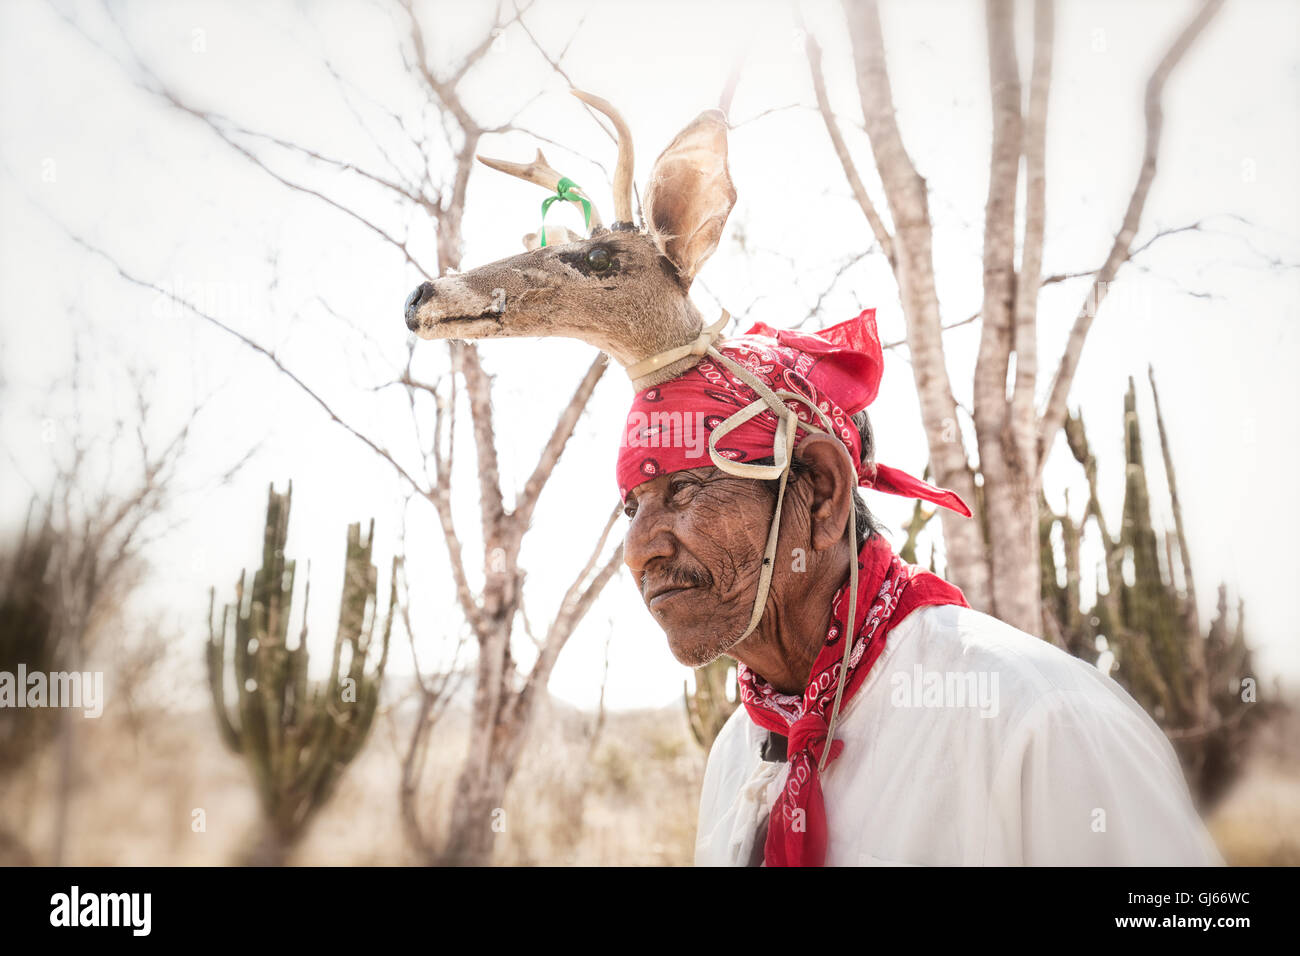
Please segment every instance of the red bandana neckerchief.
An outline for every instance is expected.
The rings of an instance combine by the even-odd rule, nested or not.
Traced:
[[[847,607],[849,586],[846,582],[834,599],[828,635],[813,665],[808,685],[802,695],[782,695],[743,664],[737,665],[741,699],[751,719],[762,728],[787,736],[788,772],[785,786],[770,814],[763,859],[767,866],[824,866],[828,840],[827,823],[818,767],[824,748],[844,651],[839,645]],[[848,705],[883,650],[888,632],[914,609],[929,605],[968,605],[959,589],[934,574],[903,562],[882,538],[876,537],[865,542],[860,551],[855,636],[840,709]],[[844,742],[832,741],[828,765],[838,757]]]

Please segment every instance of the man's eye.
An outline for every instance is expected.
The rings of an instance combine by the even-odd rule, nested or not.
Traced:
[[[670,483],[667,490],[669,500],[678,500],[687,496],[690,490],[698,486],[698,483],[687,480],[678,480]]]
[[[610,268],[612,261],[608,248],[598,246],[588,251],[586,258],[587,263],[592,270],[597,273],[606,271]]]

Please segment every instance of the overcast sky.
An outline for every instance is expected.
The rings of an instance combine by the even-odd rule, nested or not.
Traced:
[[[128,272],[174,291],[271,348],[353,424],[416,464],[407,399],[390,382],[409,345],[400,305],[421,276],[371,230],[312,197],[288,191],[190,117],[166,108],[137,85],[124,37],[154,71],[194,104],[255,130],[367,167],[419,175],[420,161],[392,117],[439,140],[424,93],[401,62],[401,17],[384,4],[123,3],[110,20],[99,4],[0,4],[0,336],[3,401],[3,522],[13,528],[73,428],[100,434],[129,404],[129,368],[148,375],[161,435],[206,397],[181,478],[173,531],[156,546],[140,607],[165,613],[198,666],[209,585],[231,595],[240,568],[256,566],[267,483],[295,483],[289,555],[312,563],[312,644],[323,667],[336,618],[345,525],[374,516],[382,579],[399,533],[403,489],[392,468],[343,431],[261,358],[151,291],[132,286],[69,238],[65,228],[111,254]],[[1093,326],[1073,392],[1099,459],[1104,508],[1117,528],[1123,492],[1122,400],[1128,377],[1136,377],[1158,522],[1171,527],[1145,371],[1154,365],[1171,440],[1203,615],[1209,621],[1219,581],[1243,599],[1262,677],[1300,678],[1295,618],[1297,510],[1285,488],[1296,479],[1300,286],[1298,238],[1298,12],[1295,3],[1234,0],[1209,27],[1168,86],[1160,167],[1138,237],[1203,220],[1203,231],[1165,238],[1123,271]],[[717,100],[736,49],[749,50],[731,112],[730,164],[739,197],[723,242],[693,291],[707,317],[724,304],[740,323],[796,324],[825,291],[813,330],[875,305],[886,342],[904,337],[896,287],[880,255],[866,257],[827,291],[838,268],[872,244],[815,112],[796,9],[787,3],[538,3],[525,21],[553,54],[571,40],[563,63],[574,82],[617,103],[636,133],[638,184],[675,131]],[[1192,3],[1085,2],[1059,4],[1048,135],[1046,274],[1096,268],[1107,251],[1139,167],[1144,79],[1193,8]],[[970,316],[980,305],[980,246],[990,141],[981,5],[953,1],[884,5],[884,31],[903,137],[931,192],[939,288],[945,323]],[[542,499],[523,553],[529,614],[542,628],[614,505],[616,438],[632,392],[625,375],[609,370]],[[565,145],[546,147],[549,159],[611,209],[603,167],[612,169],[613,147],[517,28],[510,28],[463,83],[467,106],[489,126],[509,120]],[[560,659],[551,690],[584,707],[597,700],[606,639],[612,634],[608,703],[624,708],[671,702],[685,677],[625,572],[612,581]],[[594,351],[575,341],[487,342],[506,489],[519,487]],[[481,168],[473,174],[465,218],[465,268],[513,254],[538,223],[541,190]],[[407,511],[407,549],[422,659],[435,660],[455,638],[458,620],[437,519],[419,500]],[[433,270],[432,226],[367,184],[243,139],[280,174],[363,211]],[[894,349],[873,412],[881,461],[921,474],[926,451],[906,350]],[[824,45],[831,96],[869,187],[884,207],[863,132],[839,5],[807,3],[803,17]],[[436,2],[421,10],[433,57],[444,73],[489,29],[492,5]],[[1039,362],[1053,369],[1087,284],[1069,281],[1042,293]],[[471,444],[459,444],[455,509],[470,564],[477,568],[478,503]],[[1045,471],[1049,500],[1083,508],[1083,476],[1060,441]],[[957,399],[969,407],[977,325],[945,337]],[[524,160],[538,143],[527,131],[486,137],[484,152]],[[870,503],[900,545],[908,502],[872,494]],[[443,345],[419,343],[414,372],[431,380],[446,370]],[[81,342],[83,405],[75,420],[66,387],[75,342]],[[212,479],[255,444],[259,450],[231,485],[213,491]],[[577,213],[556,207],[548,220],[579,225]],[[1027,66],[1027,15],[1020,50]]]

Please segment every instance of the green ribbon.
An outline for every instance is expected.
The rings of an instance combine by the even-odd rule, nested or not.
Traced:
[[[555,201],[579,201],[583,209],[586,228],[590,232],[591,208],[591,203],[575,190],[579,189],[574,182],[567,178],[561,178],[557,184],[555,195],[549,197],[542,202],[542,218],[543,222],[540,234],[540,247],[546,247],[545,226],[545,219],[548,209]]]

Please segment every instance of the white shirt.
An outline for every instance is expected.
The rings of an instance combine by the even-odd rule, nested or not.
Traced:
[[[829,835],[826,865],[1222,865],[1223,861],[1195,811],[1173,748],[1159,727],[1115,681],[1068,653],[980,612],[952,605],[917,608],[889,632],[884,650],[855,697],[842,708],[836,734],[845,748],[821,775]],[[757,833],[783,787],[788,764],[762,761],[759,750],[766,736],[741,706],[724,725],[709,754],[700,805],[695,861],[697,865],[747,865]]]

